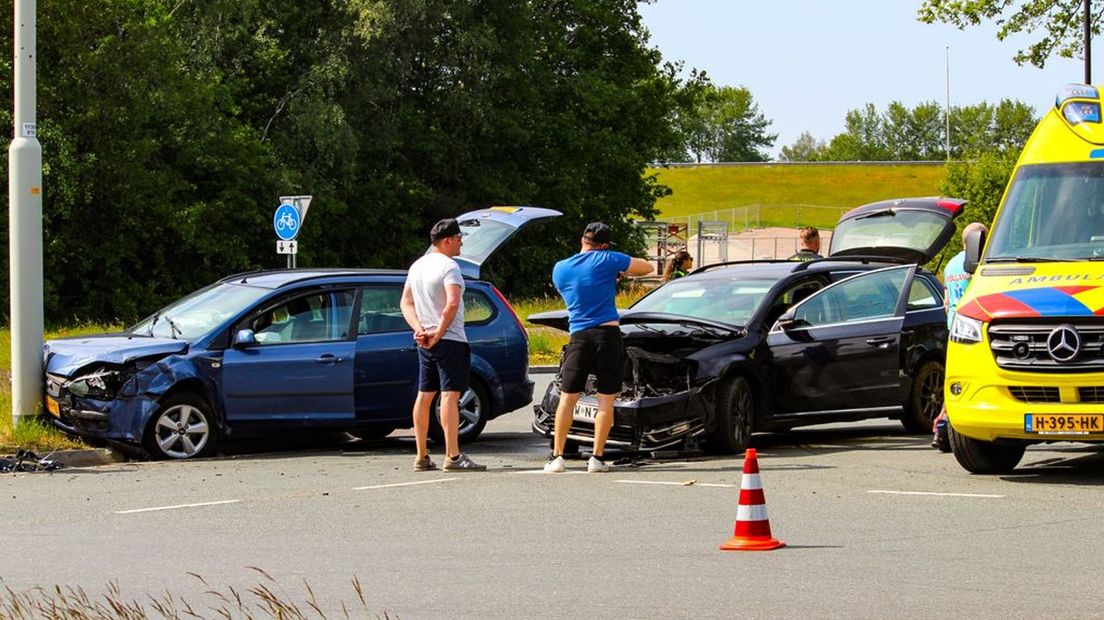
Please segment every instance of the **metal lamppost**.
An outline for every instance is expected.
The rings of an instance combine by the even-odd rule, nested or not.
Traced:
[[[1091,0],[1084,0],[1083,26],[1084,48],[1085,58],[1084,62],[1085,80],[1085,84],[1092,84],[1091,69]]]
[[[36,0],[14,0],[14,135],[9,147],[9,249],[12,385],[12,420],[17,424],[24,418],[30,418],[38,414],[42,391],[42,348],[44,332],[43,306],[42,197],[42,165],[41,148],[36,136]]]

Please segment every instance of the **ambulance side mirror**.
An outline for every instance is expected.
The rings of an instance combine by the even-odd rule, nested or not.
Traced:
[[[976,270],[980,260],[982,250],[985,244],[986,238],[985,232],[978,230],[972,230],[964,237],[965,251],[964,270],[972,275]]]

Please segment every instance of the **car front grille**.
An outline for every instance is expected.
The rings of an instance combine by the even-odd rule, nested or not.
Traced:
[[[1104,402],[1104,386],[1088,386],[1078,388],[1079,400],[1084,403],[1099,403]]]
[[[1060,323],[1052,321],[1042,322],[1019,321],[1012,323],[993,323],[988,330],[991,351],[998,366],[1008,370],[1061,373],[1095,372],[1104,369],[1104,327],[1099,321],[1078,319]],[[1063,325],[1072,327],[1080,338],[1081,343],[1078,353],[1067,361],[1061,361],[1051,354],[1048,340],[1056,329]]]
[[[1054,403],[1061,402],[1059,389],[1057,387],[1037,386],[1009,386],[1009,390],[1012,396],[1018,401],[1028,403]]]

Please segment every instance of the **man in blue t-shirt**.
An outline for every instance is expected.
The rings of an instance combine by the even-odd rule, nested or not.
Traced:
[[[581,249],[578,254],[558,262],[553,269],[553,281],[568,309],[570,340],[563,353],[560,370],[560,397],[556,413],[552,455],[543,470],[548,473],[559,473],[565,470],[563,455],[575,407],[590,374],[596,375],[597,399],[593,452],[588,462],[588,472],[606,472],[611,468],[603,461],[604,447],[613,423],[613,404],[622,387],[623,349],[615,300],[618,278],[623,273],[633,276],[648,275],[653,269],[649,262],[610,250],[611,230],[605,223],[595,222],[587,226],[581,240]]]
[[[965,249],[954,256],[948,263],[943,272],[943,278],[946,291],[944,298],[944,308],[946,312],[948,330],[952,329],[958,305],[966,290],[972,275],[964,270]],[[941,436],[946,437],[947,416],[945,403],[933,424],[933,446],[942,451],[949,451],[949,446],[945,441],[941,441]],[[967,235],[974,231],[979,231],[983,234],[987,234],[988,230],[985,225],[977,222],[972,222],[964,227],[962,234],[963,244]]]

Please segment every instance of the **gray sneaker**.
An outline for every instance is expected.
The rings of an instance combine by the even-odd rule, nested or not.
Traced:
[[[478,464],[471,460],[467,455],[462,453],[454,461],[451,457],[446,457],[443,471],[485,471],[487,466]]]
[[[432,471],[437,469],[437,465],[432,460],[428,454],[424,457],[415,459],[413,470],[417,472],[426,471]]]

